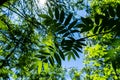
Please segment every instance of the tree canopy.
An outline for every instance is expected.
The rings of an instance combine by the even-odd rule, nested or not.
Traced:
[[[67,80],[66,75],[69,74],[69,77],[73,80],[105,80],[109,79],[120,80],[120,60],[119,62],[120,55],[119,53],[120,49],[119,45],[120,45],[120,1],[108,0],[89,0],[85,1],[81,0],[47,0],[46,6],[42,6],[39,2],[39,0],[2,0],[0,3],[0,79],[3,80],[13,79],[16,80],[46,80],[46,79],[51,80]],[[62,65],[62,60],[68,59],[68,60],[72,59],[76,60],[76,58],[81,58],[80,54],[84,54],[84,64],[85,64],[84,68],[80,71],[74,68],[69,70],[62,68],[61,63]],[[87,14],[82,18],[77,11],[86,10]]]

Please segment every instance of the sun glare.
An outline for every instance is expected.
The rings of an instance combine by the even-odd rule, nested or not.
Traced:
[[[39,4],[43,6],[44,5],[46,4],[46,0],[39,0]]]

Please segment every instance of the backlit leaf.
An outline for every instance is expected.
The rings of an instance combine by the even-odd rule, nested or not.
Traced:
[[[49,70],[48,63],[43,63],[44,69],[45,72],[49,72]]]
[[[40,74],[42,70],[42,61],[37,61],[38,67],[38,74]]]

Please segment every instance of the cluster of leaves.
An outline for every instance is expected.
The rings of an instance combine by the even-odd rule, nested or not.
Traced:
[[[119,3],[115,5],[111,4],[107,4],[107,6],[105,2],[105,5],[102,5],[102,7],[99,7],[99,10],[93,13],[92,14],[90,18],[89,17],[85,18],[82,18],[83,23],[82,26],[84,26],[83,31],[86,30],[88,34],[87,35],[89,42],[88,41],[88,46],[85,51],[86,59],[85,57],[85,62],[86,68],[85,66],[86,78],[97,80],[96,79],[104,80],[109,79],[115,79],[115,80],[119,79],[119,70],[120,68],[118,62],[119,64],[119,39],[119,23],[120,19],[119,15],[120,15],[119,13],[120,9],[119,11],[120,6]]]
[[[43,12],[38,12],[40,11],[36,5],[36,4],[35,0],[28,1],[26,0],[17,0],[14,4],[10,5],[6,4],[1,8],[0,19],[0,46],[1,46],[0,50],[2,51],[0,54],[0,70],[3,72],[0,72],[1,76],[0,74],[1,79],[6,79],[10,77],[16,79],[24,77],[26,79],[32,75],[32,77],[36,77],[35,76],[34,74],[41,75],[43,69],[44,71],[48,70],[48,63],[52,64],[53,65],[56,63],[60,65],[61,65],[61,60],[65,60],[65,57],[68,56],[69,61],[72,56],[74,58],[79,57],[79,52],[82,52],[82,46],[86,44],[83,43],[84,39],[75,39],[75,34],[80,34],[79,28],[78,27],[79,25],[77,20],[73,20],[73,14],[71,14],[67,15],[64,11],[65,10],[60,10],[57,8],[51,10],[49,6],[48,10],[49,14],[40,14]],[[14,20],[13,16],[14,17],[16,18]],[[36,15],[39,13],[40,15]],[[43,21],[41,24],[41,20]],[[5,77],[2,76],[4,75]]]
[[[49,14],[48,15],[46,14],[40,14],[39,16],[43,18],[44,19],[42,23],[44,25],[46,25],[47,30],[48,28],[48,33],[51,32],[51,34],[55,37],[52,39],[54,42],[54,46],[51,45],[49,48],[50,49],[56,49],[54,48],[55,46],[57,50],[58,48],[58,53],[53,53],[55,58],[56,58],[56,61],[60,64],[61,64],[60,60],[61,61],[60,57],[64,60],[66,55],[67,57],[68,55],[68,59],[69,61],[72,56],[75,60],[75,56],[78,57],[79,57],[79,52],[83,52],[80,50],[82,50],[82,46],[84,46],[85,45],[83,41],[84,41],[84,38],[76,39],[75,38],[75,34],[80,34],[80,32],[79,28],[78,28],[80,24],[77,23],[77,20],[73,20],[73,18],[72,20],[73,14],[71,13],[67,16],[62,9],[61,11],[57,8],[53,9],[55,10],[55,12],[51,12],[53,11],[49,8],[48,10]],[[51,61],[50,59],[50,63],[53,64],[53,60]]]

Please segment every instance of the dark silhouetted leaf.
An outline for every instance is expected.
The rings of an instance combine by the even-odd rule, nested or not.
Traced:
[[[67,37],[69,34],[70,36],[70,32],[66,32],[63,36],[63,37]]]
[[[67,37],[74,42],[76,40],[72,37]]]
[[[103,10],[103,13],[105,13],[105,15],[108,19],[109,15],[108,10],[104,9],[106,10]]]
[[[85,18],[81,17],[82,22],[88,26],[91,25],[93,25],[93,20],[92,22],[91,18],[87,18],[89,17]]]
[[[61,50],[59,48],[59,53],[62,59],[65,60],[65,56]]]
[[[52,18],[53,18],[53,14],[51,8],[49,6],[48,12],[51,17]]]
[[[81,31],[78,30],[70,30],[71,33],[77,33]]]
[[[68,45],[64,47],[65,46],[61,47],[66,51],[72,50],[71,49],[72,45],[70,44],[68,44]],[[68,46],[69,46],[69,47],[68,48]]]
[[[82,48],[82,45],[78,43],[76,43],[74,47]]]
[[[119,4],[116,9],[117,16],[120,18],[120,4]]]
[[[60,56],[56,53],[54,53],[54,56],[58,64],[61,65],[61,61]]]
[[[57,27],[58,32],[64,29],[64,26],[60,25],[61,26]]]
[[[108,8],[110,16],[115,17],[115,12],[112,6],[108,6],[110,7]]]
[[[63,34],[67,32],[69,30],[65,29],[64,29],[60,31],[59,30],[58,34]]]
[[[70,22],[72,18],[73,14],[71,14],[73,13],[69,14],[65,21],[64,25],[67,26]]]
[[[86,44],[81,42],[76,42],[79,44],[83,46],[86,46]]]
[[[57,42],[55,42],[55,47],[58,48],[59,48],[59,46]]]
[[[77,20],[76,20],[72,22],[68,27],[69,30],[75,26],[77,22]]]
[[[88,27],[84,24],[80,24],[76,25],[77,29],[78,28]]]
[[[86,26],[88,27],[84,27],[81,29],[81,33],[84,32],[90,31],[93,27],[94,26]]]
[[[100,18],[98,14],[96,14],[95,17],[95,22],[98,26],[100,22]]]
[[[43,23],[44,25],[49,26],[51,25],[52,21],[52,19],[50,18],[46,19],[43,21]]]
[[[85,38],[80,38],[82,39],[75,40],[78,41],[85,41]]]
[[[74,49],[81,53],[83,52],[77,47],[74,47]]]
[[[77,51],[73,49],[72,50],[77,57],[80,58],[80,57]]]
[[[54,66],[54,60],[52,56],[50,58],[49,56],[49,61],[52,66]]]
[[[116,72],[116,66],[115,61],[112,61],[112,66],[115,72]]]
[[[48,46],[50,51],[53,52],[54,52],[54,48],[52,46]]]
[[[59,12],[58,8],[55,8],[55,15],[56,19],[59,19]]]
[[[104,26],[102,26],[99,28],[99,32],[97,33],[101,33],[104,28]]]
[[[60,14],[60,22],[62,23],[64,20],[65,14],[63,10],[62,10]]]
[[[93,31],[94,34],[96,34],[97,30],[98,32],[99,26],[95,26],[94,30]]]

